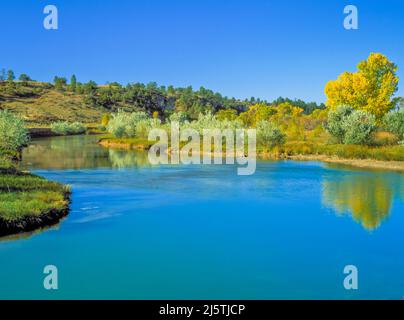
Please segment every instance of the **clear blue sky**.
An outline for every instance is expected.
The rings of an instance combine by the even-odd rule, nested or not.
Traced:
[[[155,81],[162,85],[205,87],[218,91],[225,95],[241,98],[253,96],[271,100],[280,96],[321,102],[325,100],[323,89],[326,82],[346,70],[354,71],[357,63],[368,56],[369,52],[382,52],[401,67],[399,75],[404,76],[404,1],[398,0],[266,0],[150,0],[144,1],[80,0],[1,0],[1,35],[0,67],[11,68],[18,74],[24,72],[38,80],[51,81],[54,75],[70,77],[74,72],[79,81],[95,80],[99,83],[117,81],[122,83]],[[43,7],[48,4],[55,4],[59,10],[59,31],[50,31],[43,29]],[[359,8],[359,31],[348,31],[343,28],[343,7],[353,3]],[[400,88],[399,95],[404,95],[404,91]]]

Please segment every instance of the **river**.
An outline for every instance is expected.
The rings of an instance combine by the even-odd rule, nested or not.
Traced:
[[[41,176],[72,185],[71,213],[57,226],[0,240],[0,299],[7,299],[242,299],[402,299],[404,295],[404,175],[396,172],[363,170],[314,162],[278,161],[259,161],[254,176],[238,176],[236,165],[185,165],[149,166],[145,152],[110,150],[97,145],[95,135],[35,139],[24,152],[22,166]],[[45,290],[43,286],[45,265],[55,265],[58,269],[58,290]],[[358,290],[346,290],[343,285],[345,265],[355,265],[358,270]]]

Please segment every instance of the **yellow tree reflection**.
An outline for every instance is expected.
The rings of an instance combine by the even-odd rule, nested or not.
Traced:
[[[385,218],[389,216],[393,199],[394,193],[393,189],[388,180],[382,176],[352,175],[336,181],[327,181],[323,182],[323,204],[328,207],[334,208],[339,214],[344,214],[351,213],[354,220],[361,224],[365,229],[370,230],[377,229]]]

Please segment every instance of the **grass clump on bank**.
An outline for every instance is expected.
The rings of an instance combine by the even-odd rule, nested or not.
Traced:
[[[43,220],[50,221],[52,215],[64,216],[67,212],[69,203],[70,188],[62,184],[50,181],[38,176],[18,171],[13,164],[2,156],[0,156],[0,235],[10,234],[15,232],[7,232],[7,226],[10,225],[15,228],[14,222],[21,225],[21,229],[15,229],[19,231],[29,231],[23,229],[26,227],[30,228],[30,224],[25,222],[26,217],[31,220],[38,219],[38,228]]]
[[[284,146],[274,151],[278,154],[286,156],[309,155],[324,155],[332,157],[336,157],[346,159],[371,159],[383,161],[404,161],[404,147],[399,145],[385,146],[374,146],[354,145],[332,144],[320,144],[308,141],[287,142]]]

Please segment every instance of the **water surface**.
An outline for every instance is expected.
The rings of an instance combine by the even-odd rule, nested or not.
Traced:
[[[79,299],[85,298],[138,299],[400,299],[404,296],[404,175],[395,172],[358,170],[347,167],[325,165],[319,162],[265,161],[259,162],[254,176],[237,176],[236,166],[149,166],[146,154],[141,152],[109,150],[95,144],[96,137],[59,137],[34,140],[31,146],[24,151],[23,166],[47,178],[69,184],[73,187],[71,214],[57,226],[36,232],[2,239],[0,243],[0,298]],[[59,291],[46,291],[43,287],[43,267],[50,264],[57,265],[59,272]],[[346,291],[343,286],[343,267],[352,264],[359,269],[359,291]]]

